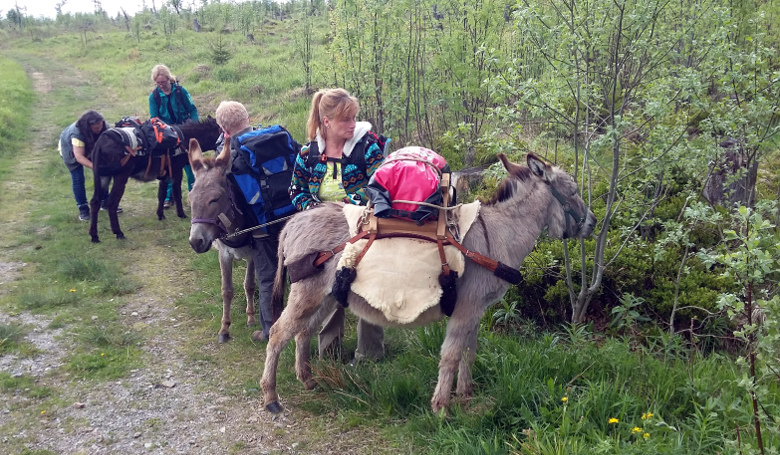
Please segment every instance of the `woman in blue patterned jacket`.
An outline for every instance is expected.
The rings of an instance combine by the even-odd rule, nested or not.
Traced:
[[[300,211],[311,208],[324,201],[338,201],[364,206],[368,201],[364,189],[373,174],[383,161],[390,140],[371,132],[372,125],[368,122],[357,122],[356,117],[360,108],[359,101],[342,88],[320,90],[314,95],[307,124],[308,143],[303,146],[296,160],[294,172],[289,190],[292,201]],[[384,356],[383,329],[360,319],[358,326],[358,343],[355,360],[366,357],[377,359]],[[343,337],[344,309],[340,305],[328,319],[319,334],[320,355],[332,345]]]

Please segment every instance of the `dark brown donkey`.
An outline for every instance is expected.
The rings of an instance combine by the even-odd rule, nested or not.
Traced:
[[[501,153],[500,158],[508,174],[491,200],[482,204],[478,217],[460,243],[470,252],[477,252],[516,270],[533,248],[537,238],[547,227],[547,235],[554,238],[585,238],[594,230],[596,219],[579,195],[576,184],[566,172],[551,166],[532,154],[527,156],[527,166],[512,163]],[[431,403],[432,411],[437,412],[448,406],[453,382],[457,372],[457,395],[464,400],[470,398],[472,391],[471,369],[475,358],[479,322],[486,309],[504,296],[510,284],[471,260],[466,260],[464,273],[457,280],[457,300],[452,315],[447,322],[446,333],[441,349],[438,380]],[[309,364],[310,338],[318,327],[318,322],[337,303],[331,293],[334,286],[337,264],[343,252],[339,252],[323,264],[321,271],[291,284],[287,304],[278,320],[271,329],[261,384],[267,409],[274,413],[282,411],[276,389],[276,378],[279,355],[293,336],[296,342],[296,371],[298,379],[308,388],[315,386]],[[350,238],[348,223],[343,214],[341,205],[326,202],[319,207],[299,213],[290,220],[280,234],[279,265],[274,291],[274,300],[283,298],[282,266],[287,266],[315,253],[332,251]],[[373,324],[384,326],[413,327],[440,320],[445,317],[438,305],[425,311],[409,324],[401,324],[388,320],[382,312],[369,306],[363,298],[351,292],[348,297],[349,309],[359,317]]]
[[[103,133],[96,142],[92,154],[94,182],[94,193],[90,202],[91,218],[89,233],[93,242],[98,243],[99,239],[97,227],[100,207],[100,202],[103,192],[110,192],[106,202],[111,228],[117,239],[124,239],[125,235],[120,228],[116,210],[123,195],[129,178],[145,182],[159,179],[157,215],[160,220],[165,218],[163,205],[167,189],[168,179],[173,178],[172,197],[175,203],[177,215],[181,218],[187,218],[182,205],[181,181],[184,167],[189,160],[185,149],[172,156],[170,167],[162,167],[160,157],[152,157],[150,162],[148,156],[137,156],[129,150],[119,129],[111,128]],[[176,125],[183,137],[182,144],[189,144],[189,140],[195,138],[207,150],[214,149],[220,134],[220,129],[215,119],[209,116],[206,120]]]

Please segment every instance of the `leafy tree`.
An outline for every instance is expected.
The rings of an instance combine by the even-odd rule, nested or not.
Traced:
[[[725,242],[722,249],[701,253],[700,257],[710,265],[719,265],[722,274],[734,278],[740,287],[736,292],[722,293],[718,305],[727,312],[730,317],[740,319],[741,325],[733,334],[744,343],[746,354],[737,361],[748,369],[746,376],[739,383],[751,397],[753,420],[757,448],[760,453],[765,454],[762,431],[769,431],[776,435],[778,431],[774,417],[763,408],[762,403],[769,402],[771,391],[768,386],[780,377],[780,364],[776,355],[780,347],[780,297],[777,293],[777,281],[780,270],[780,253],[779,240],[775,226],[765,219],[766,214],[773,216],[772,211],[776,210],[771,203],[763,203],[756,209],[740,206],[735,217],[736,228],[725,230]]]

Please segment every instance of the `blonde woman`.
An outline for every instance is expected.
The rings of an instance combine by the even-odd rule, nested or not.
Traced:
[[[167,124],[182,124],[188,121],[199,121],[198,112],[188,91],[179,84],[166,65],[158,64],[152,69],[151,76],[152,81],[157,85],[149,95],[149,106],[150,118],[157,117]],[[188,163],[183,169],[187,177],[188,189],[191,190],[194,183],[194,176]],[[165,208],[172,207],[172,184],[169,182],[166,198],[164,204]]]
[[[384,160],[389,139],[371,132],[372,125],[368,122],[355,120],[360,109],[359,101],[342,88],[320,90],[314,95],[307,124],[308,143],[303,146],[296,160],[294,172],[289,191],[291,199],[299,210],[309,209],[324,201],[337,201],[364,206],[368,201],[364,189],[373,174]],[[355,361],[366,357],[376,359],[384,357],[383,329],[360,319],[357,329],[358,346],[355,355]],[[328,319],[319,334],[320,357],[330,346],[337,344],[343,335],[345,313],[343,308],[338,307]]]

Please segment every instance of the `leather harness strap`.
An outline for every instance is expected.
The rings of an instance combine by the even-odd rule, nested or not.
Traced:
[[[355,260],[354,264],[352,266],[353,269],[357,267],[357,266],[364,256],[376,238],[378,233],[378,218],[374,217],[372,211],[367,219],[368,225],[367,231],[370,232],[369,238],[366,244],[362,250],[358,255]]]
[[[344,249],[347,244],[351,244],[369,235],[369,231],[362,231],[347,241],[328,251],[320,252],[314,262],[314,267],[318,267],[329,260],[338,253]]]
[[[438,250],[442,266],[442,274],[447,276],[452,272],[447,261],[443,243],[447,236],[447,212],[444,208],[440,208],[439,213],[436,232]],[[441,175],[440,187],[443,194],[443,207],[448,207],[450,203],[449,193],[450,181],[449,183],[450,173]]]
[[[467,249],[462,245],[446,230],[443,238],[437,238],[438,223],[430,222],[420,226],[415,223],[403,220],[391,218],[375,218],[371,212],[368,219],[369,229],[361,230],[358,234],[331,250],[318,253],[313,265],[318,267],[343,250],[347,244],[353,244],[364,237],[369,237],[367,244],[363,249],[356,260],[355,265],[361,260],[371,243],[376,239],[391,238],[409,238],[438,243],[440,247],[440,254],[443,272],[450,269],[447,263],[443,247],[450,244],[455,247],[469,259],[478,265],[485,268],[494,273],[500,268],[500,263],[481,254]],[[376,230],[372,233],[370,226],[375,219]]]

